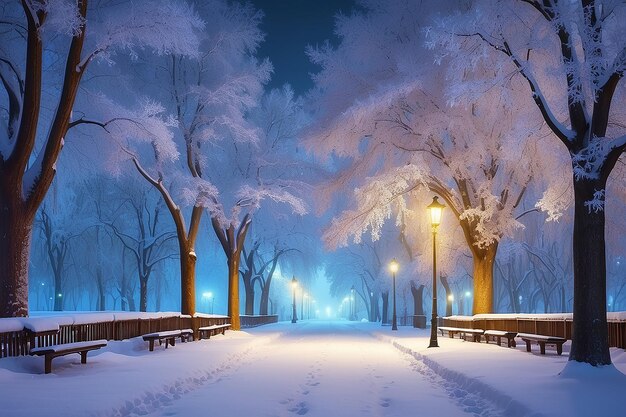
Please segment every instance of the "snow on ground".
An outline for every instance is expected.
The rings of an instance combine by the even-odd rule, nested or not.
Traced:
[[[428,349],[429,331],[402,327],[396,332],[379,324],[364,323],[307,321],[295,324],[281,323],[239,332],[230,331],[203,341],[177,344],[165,350],[161,345],[151,352],[141,338],[109,343],[108,347],[89,353],[87,364],[81,366],[79,354],[53,359],[53,374],[43,375],[43,357],[0,358],[0,406],[6,416],[149,416],[292,416],[303,415],[315,417],[404,416],[412,415],[429,416],[623,416],[623,394],[626,390],[626,355],[623,349],[613,349],[612,354],[616,366],[597,369],[577,364],[559,376],[567,361],[568,343],[561,357],[548,347],[547,355],[525,352],[525,346],[510,348],[439,337],[440,348]]]

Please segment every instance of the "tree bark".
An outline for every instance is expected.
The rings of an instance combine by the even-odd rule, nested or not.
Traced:
[[[245,315],[254,315],[254,307],[255,291],[251,280],[249,281],[244,281],[245,293]]]
[[[476,314],[493,313],[493,270],[498,244],[494,243],[483,249],[474,247],[472,250],[473,258],[473,291],[474,293],[472,314]]]
[[[140,311],[142,312],[146,312],[147,310],[147,297],[148,281],[146,278],[140,277]]]
[[[271,274],[266,280],[264,287],[263,286],[260,299],[260,303],[259,314],[262,315],[268,315],[268,309],[269,299],[270,287],[272,278]]]
[[[244,285],[245,299],[245,315],[254,315],[254,301],[255,293],[253,276],[255,275],[254,258],[259,245],[258,242],[253,245],[253,247],[248,254],[245,250],[243,250],[244,258],[244,270],[241,271],[241,277]]]
[[[102,271],[101,265],[97,265],[96,270],[96,281],[98,292],[98,301],[97,310],[102,311],[106,310],[105,301],[105,288],[104,279]],[[62,298],[61,296],[57,298]]]
[[[228,266],[228,315],[231,319],[231,329],[236,330],[241,330],[240,321],[239,298],[239,270],[240,252],[235,251],[229,257],[227,262]]]
[[[183,242],[179,241],[181,270],[181,314],[191,315],[195,314],[195,276],[196,256],[195,251],[191,250],[187,247],[188,241]]]
[[[28,264],[32,232],[33,218],[13,209],[0,193],[0,198],[2,214],[0,224],[0,317],[23,317],[28,315]]]
[[[388,320],[389,300],[389,291],[386,291],[382,292],[382,324],[386,324],[390,321]]]
[[[413,297],[414,305],[414,315],[424,315],[423,304],[423,293],[425,286],[421,284],[416,287],[415,281],[411,281],[411,292]]]
[[[63,297],[64,293],[62,285],[62,276],[59,270],[52,265],[53,272],[54,278],[54,311],[63,311]]]
[[[211,218],[212,227],[221,244],[227,259],[228,271],[228,309],[227,313],[231,320],[231,330],[240,330],[239,289],[239,267],[240,259],[247,232],[251,223],[251,219],[248,213],[242,221],[237,231],[235,233],[235,225],[231,222],[227,228],[223,228],[216,217]]]
[[[448,281],[448,277],[445,275],[440,275],[440,281],[443,287],[444,287],[446,303],[446,311],[445,316],[448,317],[452,315],[452,304],[453,300],[451,296],[452,292]]]
[[[377,293],[374,293],[374,295],[372,298],[371,302],[372,322],[375,322],[382,318],[381,317],[381,316],[379,308],[379,297]]]
[[[574,179],[574,193],[575,203],[573,242],[574,280],[574,297],[572,335],[572,345],[570,351],[569,360],[589,363],[594,366],[611,364],[608,342],[608,332],[606,314],[606,271],[605,248],[605,210],[593,211],[584,204],[593,199],[596,191],[605,189],[605,180],[592,180]]]

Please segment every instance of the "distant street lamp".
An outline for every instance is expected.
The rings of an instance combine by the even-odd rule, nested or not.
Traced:
[[[430,212],[431,222],[433,237],[433,281],[432,279],[433,291],[432,313],[431,322],[431,334],[429,347],[438,347],[437,334],[437,293],[436,270],[436,237],[437,227],[441,224],[442,212],[445,207],[446,206],[438,202],[438,197],[434,196],[431,204],[427,208]]]
[[[301,320],[304,320],[305,318],[305,302],[308,302],[308,294],[303,291],[301,303]]]
[[[392,330],[398,330],[397,325],[396,301],[396,274],[399,268],[399,264],[395,258],[393,258],[389,265],[389,268],[392,273],[393,287],[393,305],[392,326]]]
[[[207,310],[211,313],[209,314],[213,314],[213,306],[214,298],[213,293],[209,291],[210,292],[204,292],[202,293],[202,297],[205,301],[206,299],[207,306]],[[210,310],[209,308],[210,305]]]
[[[296,323],[297,322],[296,301],[296,295],[297,281],[294,275],[291,282],[293,293],[293,299],[292,308],[293,306],[292,313],[292,323]]]

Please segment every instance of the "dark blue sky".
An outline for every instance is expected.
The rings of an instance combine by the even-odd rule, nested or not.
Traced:
[[[305,45],[321,45],[327,39],[336,44],[338,40],[334,33],[334,16],[341,11],[345,14],[350,14],[356,0],[252,0],[253,4],[263,11],[265,15],[261,27],[266,34],[265,42],[260,46],[259,57],[269,57],[274,66],[274,73],[269,84],[271,88],[279,87],[286,83],[291,84],[297,94],[302,94],[313,86],[309,73],[319,71],[318,67],[310,63],[305,53]]]

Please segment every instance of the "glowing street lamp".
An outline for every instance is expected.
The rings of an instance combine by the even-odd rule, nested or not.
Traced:
[[[292,323],[296,323],[297,322],[296,303],[296,297],[297,281],[294,275],[291,282],[293,294],[293,299],[292,308],[293,306],[292,313]]]
[[[396,274],[399,268],[399,264],[394,257],[389,264],[389,268],[392,274],[393,286],[393,305],[392,326],[392,330],[398,330],[397,325],[396,301]]]
[[[212,313],[213,315],[213,306],[214,298],[213,293],[209,291],[210,292],[204,292],[202,293],[202,297],[207,303],[207,310],[209,310],[211,315]],[[210,303],[210,310],[208,309],[209,305]]]
[[[442,212],[445,207],[446,206],[438,202],[438,197],[434,196],[431,204],[427,208],[430,212],[431,223],[433,236],[433,281],[432,279],[433,291],[432,313],[431,322],[431,334],[429,347],[438,347],[437,334],[437,293],[436,270],[436,237],[437,227],[440,225],[442,217]]]

